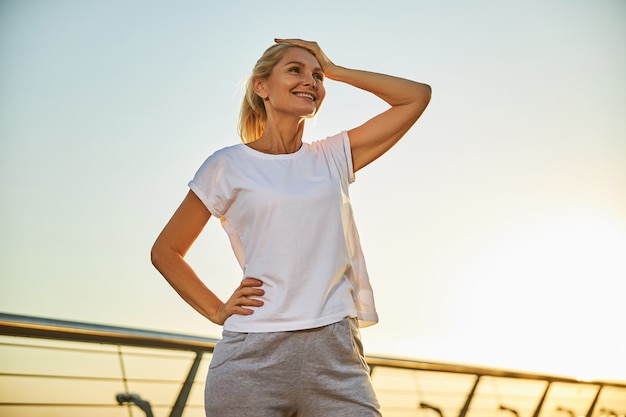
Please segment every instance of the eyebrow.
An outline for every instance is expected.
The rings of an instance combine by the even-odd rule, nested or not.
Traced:
[[[286,63],[285,62],[284,66],[287,66],[295,64],[304,67],[305,65],[305,64],[299,61],[290,61]],[[322,68],[318,66],[313,69],[316,71],[323,72]]]

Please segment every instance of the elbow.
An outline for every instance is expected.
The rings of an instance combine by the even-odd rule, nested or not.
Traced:
[[[165,256],[164,246],[157,240],[152,247],[150,253],[150,259],[153,266],[158,270],[160,270],[160,265],[162,265],[163,260]]]
[[[417,120],[423,113],[430,102],[432,94],[432,90],[429,84],[418,83],[418,92],[416,96],[415,105],[415,120]]]
[[[426,106],[430,102],[432,94],[432,90],[431,86],[427,84],[419,83],[419,87],[420,93],[419,92],[420,101]]]
[[[413,108],[419,116],[428,105],[430,102],[432,94],[432,89],[430,85],[411,80],[411,83],[407,85],[405,98],[398,104]]]
[[[152,265],[158,269],[159,257],[159,252],[156,243],[152,246],[150,253],[150,258]]]
[[[174,265],[185,256],[175,247],[171,245],[168,241],[159,238],[152,247],[150,253],[150,259],[153,266],[162,274],[171,269],[172,265]]]
[[[431,87],[427,84],[419,83],[415,82],[415,88],[412,94],[412,100],[409,106],[410,107],[412,123],[418,120],[425,110],[429,104],[431,99],[432,91]]]

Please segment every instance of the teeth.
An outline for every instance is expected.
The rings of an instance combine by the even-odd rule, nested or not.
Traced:
[[[296,93],[297,96],[310,99],[310,100],[314,101],[315,99],[313,95],[304,93]]]

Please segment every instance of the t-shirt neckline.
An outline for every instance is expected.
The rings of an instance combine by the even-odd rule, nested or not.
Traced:
[[[306,149],[305,149],[308,145],[303,142],[300,148],[296,151],[292,153],[280,154],[272,154],[259,151],[252,148],[246,144],[239,144],[249,154],[256,157],[266,159],[292,159],[297,157],[304,153]]]

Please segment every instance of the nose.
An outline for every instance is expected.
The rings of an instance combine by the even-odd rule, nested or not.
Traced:
[[[311,86],[314,88],[318,87],[317,86],[317,81],[314,75],[314,74],[310,73],[306,78],[306,84]]]

